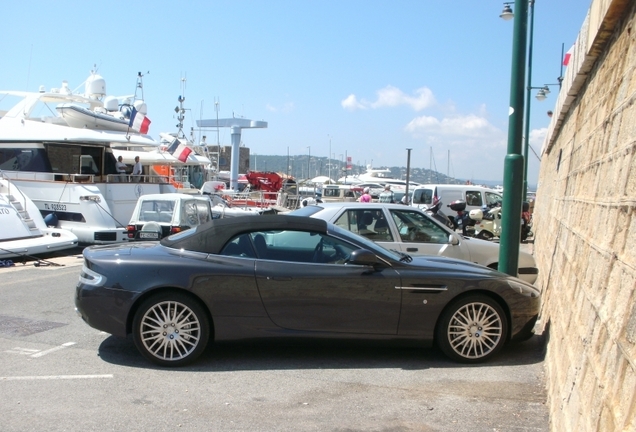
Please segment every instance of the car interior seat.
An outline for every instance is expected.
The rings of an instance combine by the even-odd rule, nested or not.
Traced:
[[[245,254],[243,255],[247,257],[255,258],[255,254],[249,238],[247,234],[244,234],[239,237],[239,241],[238,243],[240,250],[241,254]]]
[[[383,217],[381,217],[376,221],[374,229],[378,234],[378,239],[385,240],[392,240],[387,220]]]
[[[268,252],[268,248],[264,237],[262,234],[258,234],[253,238],[255,249],[256,247],[257,254],[260,259],[264,259],[267,258]]]
[[[231,256],[240,256],[241,254],[240,246],[236,243],[228,243],[222,252],[222,255]]]

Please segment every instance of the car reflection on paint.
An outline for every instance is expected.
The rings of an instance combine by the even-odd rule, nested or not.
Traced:
[[[539,311],[540,295],[537,289],[521,280],[469,262],[441,257],[414,257],[389,251],[364,238],[319,219],[278,215],[220,219],[165,238],[160,241],[89,247],[83,251],[84,263],[76,289],[75,303],[78,314],[92,327],[122,338],[132,333],[135,345],[144,357],[161,366],[179,366],[189,363],[200,356],[210,341],[260,340],[271,342],[275,339],[315,341],[325,339],[387,341],[424,347],[436,343],[450,358],[464,362],[481,362],[493,357],[510,339],[522,340],[530,337]]]

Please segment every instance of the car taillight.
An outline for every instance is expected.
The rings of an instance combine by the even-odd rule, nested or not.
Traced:
[[[127,237],[131,239],[134,239],[135,233],[135,225],[128,225],[127,228]]]
[[[181,228],[178,226],[173,226],[172,228],[171,226],[170,233],[172,234],[177,233],[181,231]]]

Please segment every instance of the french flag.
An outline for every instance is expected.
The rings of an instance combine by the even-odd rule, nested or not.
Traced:
[[[569,63],[573,52],[574,46],[574,44],[566,53],[563,59],[563,64],[564,66],[568,66]]]
[[[180,161],[186,163],[188,156],[192,153],[192,149],[181,143],[176,137],[171,143],[167,150],[170,153]]]
[[[147,117],[141,113],[137,111],[137,109],[133,107],[131,116],[130,118],[129,127],[137,131],[142,134],[147,134],[148,132],[151,121]]]

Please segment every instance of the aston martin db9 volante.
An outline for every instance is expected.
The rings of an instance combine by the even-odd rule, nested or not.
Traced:
[[[435,342],[449,358],[464,362],[479,362],[492,358],[509,340],[524,340],[532,336],[539,310],[540,294],[535,287],[519,279],[467,261],[435,256],[415,257],[385,249],[367,239],[320,219],[277,215],[217,219],[155,242],[150,242],[89,247],[83,251],[84,263],[76,289],[75,303],[78,314],[92,327],[120,337],[132,334],[136,348],[149,360],[162,366],[179,366],[189,363],[201,355],[211,339],[216,342],[284,338],[307,341],[360,339],[393,342],[425,347]]]

